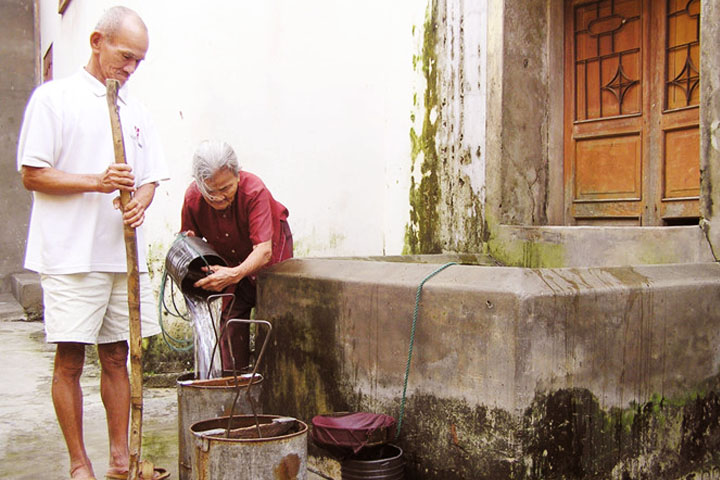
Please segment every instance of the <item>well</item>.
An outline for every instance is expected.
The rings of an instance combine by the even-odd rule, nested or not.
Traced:
[[[696,478],[720,465],[720,347],[720,264],[712,263],[585,268],[527,268],[469,265],[453,265],[424,282],[418,314],[402,429],[395,443],[404,450],[407,479],[444,480],[449,478],[500,479],[584,478],[592,473],[598,478]],[[399,417],[418,285],[441,265],[380,261],[296,258],[265,270],[258,278],[258,315],[273,322],[277,346],[269,351],[262,371],[273,380],[273,395],[263,396],[263,410],[283,413],[307,421],[322,411],[376,411]]]

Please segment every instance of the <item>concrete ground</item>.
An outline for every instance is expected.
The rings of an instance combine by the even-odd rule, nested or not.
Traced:
[[[54,347],[45,343],[42,322],[19,322],[0,321],[0,337],[3,346],[0,350],[0,457],[0,478],[6,480],[64,480],[68,478],[69,463],[62,435],[56,420],[50,396],[50,388]],[[143,433],[142,457],[171,471],[171,479],[178,479],[177,404],[176,388],[146,388],[144,392]],[[83,376],[85,441],[98,479],[103,479],[108,459],[105,414],[99,395],[99,368],[87,361]],[[319,480],[323,478],[308,471],[307,480]]]
[[[55,417],[50,394],[50,389],[54,346],[45,343],[42,322],[0,322],[0,338],[3,346],[0,350],[0,436],[0,478],[7,480],[64,480],[68,478],[69,463],[63,438]],[[143,435],[142,457],[172,472],[171,478],[177,478],[177,425],[176,416],[177,396],[175,388],[153,388],[144,390]],[[107,435],[104,410],[99,393],[99,367],[88,363],[83,373],[85,440],[98,479],[104,478],[108,457]]]

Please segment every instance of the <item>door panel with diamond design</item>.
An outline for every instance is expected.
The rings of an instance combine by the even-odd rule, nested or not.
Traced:
[[[699,0],[568,0],[566,4],[565,81],[565,189],[566,221],[571,224],[636,225],[653,225],[689,223],[697,220],[699,187],[699,144],[698,121],[699,87]]]

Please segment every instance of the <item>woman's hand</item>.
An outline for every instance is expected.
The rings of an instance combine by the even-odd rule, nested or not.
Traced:
[[[242,278],[237,272],[235,268],[221,266],[219,265],[212,265],[208,267],[202,267],[203,271],[211,274],[195,282],[194,286],[203,289],[216,292],[222,292],[228,286],[238,283]]]

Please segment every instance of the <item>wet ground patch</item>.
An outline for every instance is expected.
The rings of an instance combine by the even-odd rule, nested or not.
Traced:
[[[0,324],[0,335],[4,345],[0,352],[0,392],[0,478],[7,480],[66,480],[69,465],[65,444],[54,414],[50,392],[54,346],[45,343],[42,322],[6,322]],[[143,437],[143,457],[170,471],[173,478],[177,478],[177,397],[175,388],[146,388],[144,392]],[[85,441],[98,478],[103,478],[107,464],[107,430],[104,411],[99,393],[99,369],[96,362],[87,361],[83,373]]]

